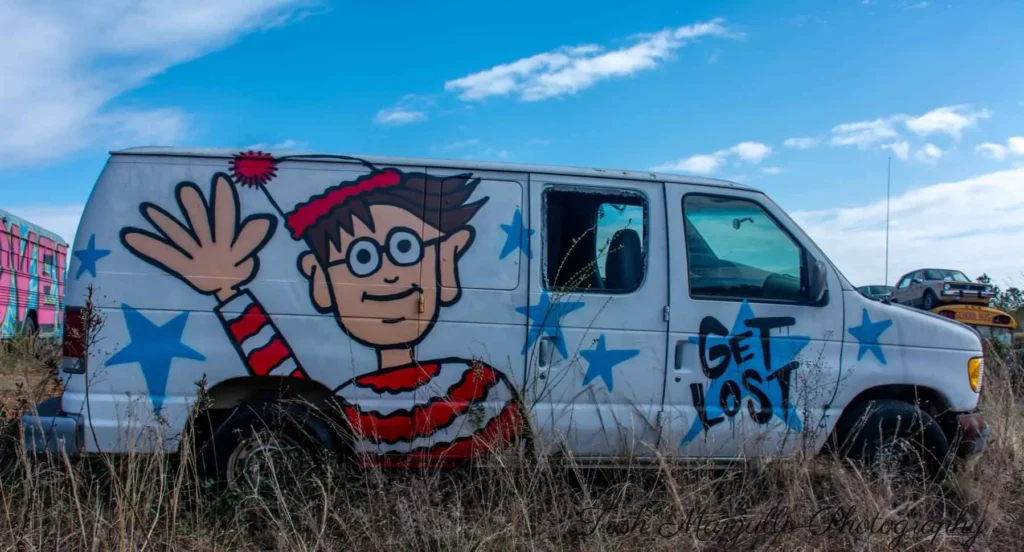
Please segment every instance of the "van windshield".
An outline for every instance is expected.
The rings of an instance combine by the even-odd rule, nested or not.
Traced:
[[[926,280],[937,281],[948,281],[970,283],[971,281],[964,273],[954,270],[944,270],[933,269],[925,271],[925,276]]]

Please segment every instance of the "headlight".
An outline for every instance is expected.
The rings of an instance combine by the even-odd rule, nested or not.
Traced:
[[[951,289],[951,285],[949,283],[945,283],[944,285],[943,283],[943,290],[947,291]]]
[[[977,393],[979,393],[983,382],[984,370],[984,359],[981,357],[974,357],[969,360],[968,365],[968,372],[969,380],[972,390]]]

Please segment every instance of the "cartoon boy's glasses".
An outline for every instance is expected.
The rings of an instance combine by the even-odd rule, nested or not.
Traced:
[[[440,242],[440,237],[424,241],[414,230],[404,227],[395,227],[388,234],[383,245],[369,237],[361,237],[350,242],[345,254],[345,258],[331,262],[328,267],[343,264],[347,264],[351,272],[358,277],[367,277],[372,275],[380,269],[382,264],[382,256],[386,255],[390,262],[396,266],[406,267],[418,264],[422,260],[425,247]]]

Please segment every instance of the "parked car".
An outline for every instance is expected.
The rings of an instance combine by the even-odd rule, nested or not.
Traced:
[[[940,316],[868,299],[851,285],[791,217],[761,191],[730,182],[674,175],[466,161],[134,147],[111,154],[86,204],[78,231],[66,302],[68,327],[64,340],[63,394],[22,418],[27,450],[89,454],[178,452],[185,429],[201,425],[195,444],[201,476],[228,484],[265,471],[270,437],[292,448],[332,451],[365,465],[401,466],[488,460],[496,450],[545,456],[567,451],[588,466],[623,465],[622,459],[752,459],[822,450],[832,438],[859,461],[920,457],[933,475],[949,455],[967,456],[983,450],[988,428],[977,409],[984,367],[982,341],[975,331]],[[204,410],[196,413],[197,381],[205,381]],[[83,326],[96,308],[103,324]],[[99,248],[110,255],[78,255]],[[193,413],[206,421],[190,427]],[[103,301],[87,303],[89,290]]]
[[[868,285],[859,287],[856,289],[869,298],[877,300],[883,300],[891,297],[895,287],[884,285]]]
[[[962,303],[987,306],[995,295],[993,287],[988,284],[972,282],[962,271],[946,269],[921,269],[906,274],[900,278],[892,296],[892,301],[930,311],[943,304]]]

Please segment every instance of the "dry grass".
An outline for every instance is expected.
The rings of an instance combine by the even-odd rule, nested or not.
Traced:
[[[868,477],[833,457],[804,458],[752,468],[716,472],[708,468],[628,470],[599,474],[533,465],[514,457],[501,458],[507,467],[478,472],[467,470],[398,474],[379,471],[355,473],[337,466],[300,467],[301,485],[278,485],[271,479],[268,488],[216,495],[201,491],[187,457],[178,461],[162,456],[133,456],[78,460],[60,458],[32,462],[20,452],[0,481],[0,549],[37,550],[557,550],[569,549],[734,550],[963,550],[1019,550],[1024,514],[1024,387],[1010,375],[1019,366],[990,357],[982,404],[994,434],[989,450],[942,486],[908,488]],[[52,388],[53,373],[24,348],[0,355],[4,381],[21,384],[1,390],[10,406]]]

